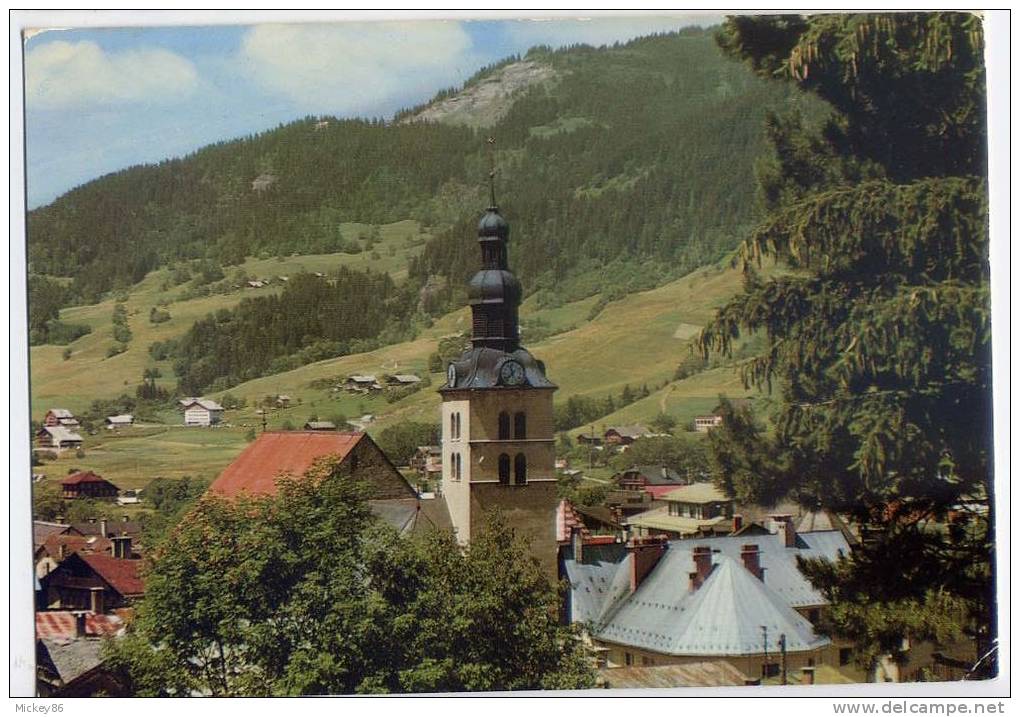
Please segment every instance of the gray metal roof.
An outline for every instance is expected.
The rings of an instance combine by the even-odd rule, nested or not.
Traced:
[[[841,551],[848,555],[849,547],[838,530],[799,535],[797,547],[787,548],[781,535],[709,538],[670,542],[663,557],[634,593],[630,593],[631,556],[615,561],[598,560],[580,564],[570,559],[564,561],[571,584],[571,621],[589,623],[595,638],[674,655],[725,655],[758,654],[762,652],[762,624],[768,627],[770,652],[778,647],[779,634],[786,634],[788,652],[811,650],[828,644],[828,640],[815,635],[811,626],[794,608],[821,605],[826,602],[797,569],[796,556],[836,559]],[[694,572],[693,547],[705,544],[713,549],[713,569],[702,586],[694,593],[689,590],[689,573]],[[765,570],[763,582],[744,568],[740,557],[741,547],[751,541],[759,547],[761,565]]]
[[[455,373],[455,381],[440,388],[440,393],[456,389],[520,388],[557,388],[546,376],[544,364],[533,356],[525,348],[519,348],[510,353],[487,347],[473,347],[452,363]],[[500,370],[504,362],[511,359],[521,364],[525,373],[525,382],[518,386],[503,386],[500,377]]]

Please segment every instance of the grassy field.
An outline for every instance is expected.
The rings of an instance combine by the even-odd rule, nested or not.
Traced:
[[[606,307],[591,323],[586,320],[597,296],[553,309],[540,309],[530,300],[522,308],[522,322],[540,325],[546,331],[575,327],[527,345],[546,364],[550,378],[560,387],[555,400],[564,401],[571,395],[618,396],[625,384],[635,389],[647,383],[653,394],[595,422],[599,424],[646,422],[662,411],[677,417],[680,427],[713,407],[720,395],[747,396],[733,367],[711,369],[680,382],[671,380],[677,365],[686,355],[696,332],[740,286],[740,273],[726,264],[703,268],[663,287],[627,297]],[[428,375],[429,386],[392,404],[382,395],[363,396],[311,385],[322,379],[339,379],[355,373],[414,373],[426,377],[428,356],[437,350],[440,339],[469,329],[469,310],[463,309],[441,318],[414,340],[368,352],[314,363],[285,373],[260,378],[231,388],[230,393],[247,401],[246,408],[225,411],[223,428],[189,428],[179,425],[180,415],[166,414],[168,426],[86,436],[84,459],[62,458],[57,464],[95,470],[123,488],[139,488],[155,477],[214,476],[244,448],[250,428],[260,428],[261,418],[256,412],[264,397],[285,394],[293,398],[290,407],[268,409],[266,419],[270,430],[290,425],[298,428],[311,418],[357,420],[366,413],[375,416],[365,427],[372,434],[403,420],[437,421],[439,402],[436,390],[444,381],[443,373]],[[169,305],[174,321],[150,327],[146,316],[159,287],[159,277],[150,277],[132,292],[128,305],[135,337],[130,351],[109,361],[94,356],[109,340],[95,335],[109,332],[112,303],[73,310],[79,315],[66,320],[95,320],[98,331],[78,341],[73,348],[79,352],[68,361],[42,355],[54,348],[33,349],[35,415],[40,415],[52,404],[78,410],[94,399],[133,389],[148,362],[145,349],[151,341],[175,335],[184,325],[230,298],[220,296]],[[57,477],[67,472],[55,467],[44,471]],[[287,261],[315,262],[313,257],[293,257]]]
[[[170,361],[154,362],[148,352],[151,343],[180,336],[197,320],[214,311],[234,306],[245,298],[279,292],[283,284],[279,281],[264,288],[236,290],[230,293],[178,301],[185,286],[162,289],[171,273],[163,269],[152,273],[129,291],[125,304],[133,337],[126,352],[107,359],[107,349],[114,344],[112,315],[115,302],[112,298],[93,305],[69,308],[61,312],[61,321],[89,325],[93,332],[70,344],[71,356],[65,361],[63,346],[39,346],[30,348],[30,362],[33,418],[40,418],[48,408],[58,406],[79,413],[97,398],[112,398],[124,392],[132,394],[146,367],[156,366],[163,374],[162,384],[171,389],[175,382]],[[406,276],[407,259],[420,251],[427,236],[416,221],[403,221],[379,227],[380,239],[371,253],[349,254],[306,255],[263,259],[251,258],[242,265],[224,270],[228,278],[239,270],[250,276],[273,278],[303,272],[324,272],[342,265],[390,272],[396,280]],[[158,305],[170,312],[171,320],[158,324],[149,323],[149,311]],[[355,236],[371,227],[361,224],[343,224],[346,236]]]
[[[212,479],[238,455],[248,442],[245,436],[248,430],[240,427],[186,427],[182,425],[151,428],[131,428],[114,431],[101,431],[95,436],[87,436],[85,456],[79,459],[71,452],[34,470],[47,474],[47,481],[58,481],[72,468],[91,470],[112,481],[121,489],[140,489],[156,477],[179,478],[188,476]]]

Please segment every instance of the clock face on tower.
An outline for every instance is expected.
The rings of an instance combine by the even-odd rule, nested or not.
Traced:
[[[453,387],[456,382],[457,374],[455,366],[451,363],[448,367],[447,378],[448,379],[447,384],[448,386]]]
[[[525,372],[523,366],[515,360],[506,360],[500,368],[500,378],[503,384],[510,386],[517,386],[523,384],[525,377]]]

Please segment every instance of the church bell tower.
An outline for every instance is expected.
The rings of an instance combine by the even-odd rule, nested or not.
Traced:
[[[553,394],[557,387],[546,377],[544,364],[520,345],[518,313],[522,295],[520,282],[508,268],[509,225],[500,213],[494,199],[478,224],[478,240],[481,251],[481,267],[469,283],[469,301],[472,313],[471,348],[447,367],[447,383],[439,389],[442,399],[443,471],[442,489],[459,542],[466,545],[481,527],[485,513],[498,507],[517,532],[531,539],[533,553],[551,577],[556,578],[555,512],[557,507],[553,413]]]

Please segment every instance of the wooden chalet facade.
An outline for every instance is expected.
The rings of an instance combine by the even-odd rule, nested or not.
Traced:
[[[88,610],[100,614],[117,608],[126,607],[144,594],[144,585],[140,576],[141,560],[119,558],[104,554],[72,553],[40,580],[43,604],[48,609]]]
[[[103,499],[116,498],[119,492],[119,488],[107,480],[90,471],[85,471],[71,474],[61,482],[62,490],[62,497],[66,499],[85,498],[92,498]]]

